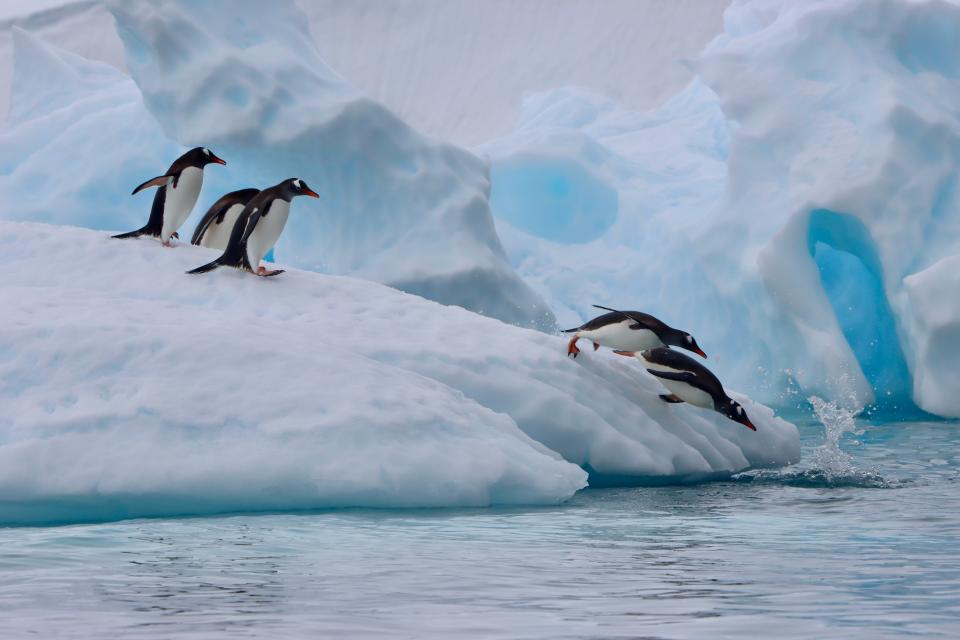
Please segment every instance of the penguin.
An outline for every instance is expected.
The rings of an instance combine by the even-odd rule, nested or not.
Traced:
[[[222,251],[226,249],[233,227],[248,202],[259,193],[259,189],[250,188],[234,191],[226,194],[217,200],[209,209],[198,224],[191,239],[191,244],[217,249]]]
[[[234,227],[224,253],[216,260],[187,272],[189,274],[197,274],[209,272],[221,266],[230,266],[263,276],[272,276],[280,274],[283,270],[268,271],[259,264],[262,258],[276,242],[282,232],[288,217],[291,200],[297,196],[303,195],[319,198],[318,194],[310,189],[305,182],[297,178],[291,178],[262,191],[251,199],[240,214]]]
[[[584,338],[591,340],[595,351],[601,346],[627,351],[638,351],[671,345],[686,349],[706,358],[707,356],[700,348],[694,338],[686,332],[673,328],[651,315],[636,311],[621,311],[598,305],[592,305],[596,308],[605,310],[610,312],[595,318],[580,326],[562,332],[575,334],[568,343],[568,356],[576,357],[581,351],[576,344],[579,339]]]
[[[178,237],[177,230],[189,216],[196,202],[202,186],[204,166],[213,163],[224,165],[227,163],[204,147],[197,147],[185,153],[174,161],[166,173],[141,184],[133,190],[132,196],[149,187],[158,187],[147,224],[138,230],[112,236],[120,239],[137,237],[147,235],[160,238],[164,246],[171,247],[170,237]]]
[[[703,408],[714,410],[754,431],[757,430],[740,404],[728,396],[716,376],[696,360],[684,354],[665,347],[659,347],[639,352],[620,350],[614,351],[619,355],[635,357],[643,363],[648,373],[656,377],[672,393],[660,395],[661,399],[669,403],[678,403],[685,402]]]

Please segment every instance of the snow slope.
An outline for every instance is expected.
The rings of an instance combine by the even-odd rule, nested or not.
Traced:
[[[640,114],[599,95],[575,89],[560,89],[529,96],[516,131],[477,150],[492,157],[492,205],[501,235],[517,271],[548,300],[562,324],[574,324],[591,314],[590,303],[644,308],[693,333],[712,357],[721,378],[768,402],[785,403],[794,391],[836,398],[847,394],[840,381],[849,379],[859,400],[900,414],[922,409],[948,416],[960,416],[960,379],[945,365],[960,333],[960,304],[934,298],[949,290],[948,266],[960,247],[960,191],[956,188],[960,149],[960,84],[956,67],[960,6],[954,2],[892,0],[736,1],[725,14],[725,32],[711,42],[697,62],[698,79],[660,109]]]
[[[754,433],[714,413],[661,402],[659,385],[630,361],[601,351],[568,360],[563,338],[517,327],[361,280],[293,270],[267,280],[229,269],[191,278],[184,271],[211,258],[210,250],[187,246],[167,250],[153,240],[116,241],[99,231],[0,221],[0,304],[5,310],[0,347],[0,522],[27,522],[245,510],[363,506],[443,506],[558,502],[585,484],[581,467],[591,470],[592,482],[666,482],[727,475],[741,469],[788,464],[799,459],[798,431],[763,407],[740,397],[760,431]]]

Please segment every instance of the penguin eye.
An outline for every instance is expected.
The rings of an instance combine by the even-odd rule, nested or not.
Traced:
[[[686,336],[686,340],[688,343],[692,343],[693,342],[693,338],[689,335]]]
[[[742,415],[744,412],[742,407],[738,405],[737,408],[737,410],[738,414]]]
[[[203,148],[203,152],[208,156],[212,155],[211,154],[210,150],[206,148]]]
[[[301,187],[301,182],[298,178],[293,181],[293,185],[298,189],[302,188]]]

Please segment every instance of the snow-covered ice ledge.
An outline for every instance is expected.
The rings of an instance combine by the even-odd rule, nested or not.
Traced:
[[[661,403],[658,385],[630,361],[600,351],[570,361],[562,338],[512,326],[458,308],[445,306],[371,282],[294,270],[269,281],[228,269],[198,278],[182,273],[213,255],[207,250],[185,245],[169,251],[150,240],[118,242],[101,232],[31,223],[0,222],[0,303],[5,311],[0,343],[0,523],[103,519],[172,514],[338,507],[420,507],[558,503],[586,485],[586,467],[600,480],[675,481],[792,463],[800,457],[798,431],[767,408],[740,397],[759,429],[756,434],[709,411]]]

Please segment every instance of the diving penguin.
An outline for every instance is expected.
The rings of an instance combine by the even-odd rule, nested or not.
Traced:
[[[189,216],[196,202],[202,186],[204,166],[211,163],[227,164],[205,147],[197,147],[187,152],[174,161],[166,173],[143,183],[133,190],[132,195],[150,187],[158,187],[147,224],[143,227],[137,230],[113,236],[115,238],[129,238],[148,235],[160,238],[164,246],[171,246],[170,237],[177,237],[176,232]]]
[[[220,198],[212,205],[198,224],[191,239],[191,244],[217,249],[222,251],[226,249],[231,233],[236,222],[248,202],[259,193],[259,189],[250,188],[234,191],[226,194]]]
[[[259,264],[265,254],[276,242],[283,230],[288,217],[291,201],[295,196],[305,195],[319,198],[318,194],[313,191],[300,179],[292,178],[263,190],[249,201],[237,220],[224,253],[217,259],[207,264],[187,272],[189,274],[197,274],[211,271],[221,266],[230,266],[263,276],[272,276],[283,272],[283,270],[268,271]]]
[[[651,315],[636,311],[620,311],[597,305],[593,306],[610,312],[597,317],[578,327],[563,332],[575,334],[568,343],[568,355],[577,356],[581,350],[575,345],[579,339],[584,338],[592,341],[595,350],[602,346],[625,351],[641,351],[671,345],[686,349],[706,358],[706,354],[701,350],[696,341],[689,333],[673,328]]]
[[[656,377],[672,393],[659,396],[666,402],[673,403],[685,402],[699,407],[714,410],[754,431],[755,427],[740,404],[728,396],[716,376],[696,360],[682,353],[663,347],[659,347],[639,352],[620,350],[614,351],[619,355],[635,357],[643,363],[648,373]]]

